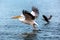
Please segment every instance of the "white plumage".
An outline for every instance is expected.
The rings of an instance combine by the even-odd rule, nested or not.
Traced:
[[[32,11],[31,13],[34,17],[35,16],[35,12]]]

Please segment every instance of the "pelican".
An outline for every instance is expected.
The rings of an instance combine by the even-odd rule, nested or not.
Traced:
[[[19,16],[15,16],[11,17],[14,19],[18,19],[22,22],[26,24],[28,24],[32,26],[34,31],[35,29],[36,31],[37,27],[35,27],[39,25],[35,22],[36,17],[37,18],[39,14],[38,8],[34,7],[32,7],[32,12],[30,12],[26,10],[22,10],[22,14]]]

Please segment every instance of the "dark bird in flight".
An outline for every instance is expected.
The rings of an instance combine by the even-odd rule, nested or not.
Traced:
[[[52,15],[49,16],[51,17],[46,17],[45,15],[42,15],[44,19],[44,22],[45,20],[48,24],[50,21],[49,21],[52,17]]]

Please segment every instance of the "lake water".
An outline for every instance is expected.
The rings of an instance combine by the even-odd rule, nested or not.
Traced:
[[[0,0],[0,40],[60,40],[60,0]],[[33,11],[31,10],[32,6],[36,6],[39,10],[39,14],[40,12],[39,16],[36,21],[37,22],[39,26],[38,27],[41,31],[36,32],[38,31],[33,31],[31,26],[29,25],[27,25],[23,23],[18,20],[11,19],[12,16],[14,16],[22,14],[22,10],[24,9],[29,11],[29,12]],[[42,16],[43,15],[49,16],[52,15],[53,16],[52,19],[51,19],[49,24],[48,25],[44,25],[46,22],[43,20],[41,19],[43,19]]]

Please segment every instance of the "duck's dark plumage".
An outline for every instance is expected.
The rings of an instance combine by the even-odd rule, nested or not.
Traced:
[[[48,22],[49,22],[48,18],[44,15],[42,15],[45,21]]]

